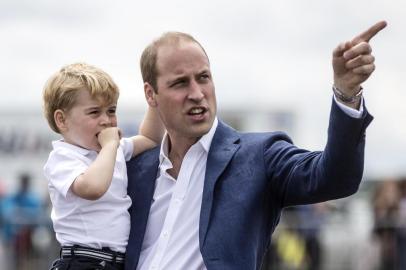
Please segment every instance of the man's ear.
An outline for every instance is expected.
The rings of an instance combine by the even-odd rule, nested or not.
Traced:
[[[59,109],[54,112],[54,120],[56,124],[56,125],[60,131],[66,131],[67,129],[66,120],[66,116],[64,111],[60,109]]]
[[[147,82],[145,82],[144,85],[144,92],[147,103],[152,107],[156,107],[157,106],[156,95],[157,95],[154,88]]]

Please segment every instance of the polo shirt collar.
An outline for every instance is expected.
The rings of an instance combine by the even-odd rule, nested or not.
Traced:
[[[82,155],[85,156],[86,156],[91,153],[96,153],[96,151],[83,148],[66,142],[61,139],[52,142],[53,149],[63,148],[73,150],[71,151],[77,152]]]

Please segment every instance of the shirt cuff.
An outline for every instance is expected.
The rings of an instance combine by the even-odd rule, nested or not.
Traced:
[[[354,118],[360,119],[362,117],[364,109],[363,111],[363,108],[364,99],[365,98],[361,97],[360,106],[359,110],[357,110],[345,105],[340,102],[338,102],[335,95],[333,95],[334,99],[334,101],[341,109],[343,111],[348,115]]]

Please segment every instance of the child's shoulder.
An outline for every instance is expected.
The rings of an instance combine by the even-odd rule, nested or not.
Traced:
[[[48,158],[43,168],[45,175],[49,178],[54,178],[59,175],[63,175],[67,173],[67,172],[76,173],[76,171],[81,171],[87,168],[92,162],[94,158],[93,158],[84,152],[90,153],[90,150],[82,149],[85,151],[78,151],[73,147],[80,148],[75,146],[70,148],[68,143],[63,143],[69,146],[66,146],[56,143],[58,144],[53,144],[54,148],[50,153]]]
[[[54,165],[66,162],[71,162],[77,160],[83,162],[88,163],[89,155],[91,151],[59,140],[52,142],[53,148],[49,154],[45,167],[50,166],[56,166]]]

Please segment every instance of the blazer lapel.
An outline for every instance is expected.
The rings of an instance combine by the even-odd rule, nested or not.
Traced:
[[[231,128],[220,121],[219,123],[212,141],[208,156],[206,168],[205,180],[202,199],[202,203],[200,216],[199,231],[200,248],[201,251],[205,240],[210,218],[210,214],[213,202],[213,194],[216,182],[240,146],[239,144],[239,137],[236,131]]]
[[[153,196],[159,163],[159,146],[157,148],[148,153],[143,160],[139,162],[135,162],[136,166],[128,170],[130,180],[130,174],[133,174],[137,176],[131,177],[131,184],[129,181],[129,190],[131,190],[132,204],[131,208],[132,214],[132,220],[135,222],[131,222],[131,234],[133,234],[135,239],[132,240],[135,246],[134,250],[136,254],[131,254],[131,256],[139,256],[146,228]]]

